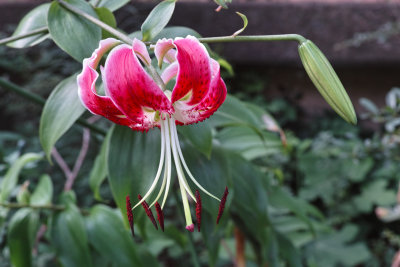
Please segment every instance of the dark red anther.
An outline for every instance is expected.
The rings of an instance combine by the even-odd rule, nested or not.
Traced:
[[[153,224],[158,231],[158,227],[152,212],[149,207],[149,206],[146,201],[143,201],[141,204],[145,210],[145,211],[147,215],[150,219]],[[142,198],[140,194],[138,196],[139,201],[143,199]]]
[[[157,218],[161,228],[164,233],[164,217],[163,212],[161,208],[161,207],[157,201],[155,204],[155,206],[157,213]]]
[[[201,216],[202,204],[200,194],[198,190],[197,189],[195,193],[196,201],[196,210],[197,226],[198,232],[200,232],[201,224]]]
[[[127,215],[131,230],[132,236],[134,236],[134,227],[133,216],[131,204],[129,195],[127,195],[126,198],[126,203]]]
[[[226,187],[220,203],[218,214],[216,222],[218,224],[220,219],[222,215],[224,210],[227,197],[227,196],[229,192],[228,193],[228,188]]]

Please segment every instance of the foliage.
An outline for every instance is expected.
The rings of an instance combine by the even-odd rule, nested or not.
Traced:
[[[294,109],[287,110],[288,103],[277,101],[268,106],[261,97],[253,104],[230,95],[222,106],[211,118],[199,125],[180,127],[183,152],[192,171],[202,185],[215,195],[221,195],[227,184],[230,192],[221,224],[215,225],[219,204],[211,199],[205,198],[201,233],[189,233],[181,231],[182,213],[178,197],[168,200],[165,210],[166,228],[164,233],[155,231],[141,209],[134,212],[136,236],[131,238],[125,211],[125,195],[135,196],[150,186],[150,178],[157,172],[153,163],[158,161],[160,133],[156,128],[147,133],[135,132],[126,127],[112,126],[104,120],[96,123],[102,130],[91,131],[73,126],[79,117],[85,119],[89,128],[94,119],[79,105],[74,73],[79,71],[80,66],[54,50],[46,39],[50,39],[61,49],[78,62],[91,55],[101,38],[119,33],[105,31],[81,16],[66,9],[64,2],[116,29],[113,12],[127,4],[127,0],[99,1],[68,0],[39,5],[21,21],[14,34],[19,35],[44,26],[49,30],[9,44],[15,48],[34,46],[47,51],[39,56],[42,60],[31,60],[33,70],[43,66],[49,69],[45,74],[36,72],[23,78],[27,83],[42,88],[40,94],[48,95],[40,120],[39,139],[45,153],[59,168],[43,161],[38,142],[32,135],[0,132],[0,186],[0,262],[10,262],[15,266],[148,266],[169,265],[178,266],[201,265],[220,266],[231,265],[234,260],[229,254],[233,244],[238,241],[233,234],[239,232],[251,246],[243,252],[248,265],[289,266],[351,266],[368,263],[372,266],[387,265],[387,256],[373,245],[380,242],[373,211],[376,205],[390,205],[396,197],[392,188],[398,179],[398,148],[387,141],[386,134],[394,134],[399,124],[395,113],[387,122],[385,135],[377,134],[370,139],[363,140],[354,126],[345,126],[347,134],[322,131],[312,138],[300,140],[292,132],[284,132],[265,107],[286,121],[296,119]],[[129,36],[143,36],[143,40],[148,41],[164,37],[183,37],[188,34],[199,36],[194,30],[182,27],[166,27],[175,7],[175,0],[166,0],[157,5],[142,24],[140,31],[133,31]],[[29,57],[9,58],[0,61],[8,73],[18,73],[18,60],[29,60]],[[262,90],[263,84],[255,83],[237,96],[251,99]],[[389,96],[391,111],[397,112],[398,101]],[[217,0],[217,4],[226,8],[231,1]],[[55,79],[43,85],[43,78]],[[374,108],[370,108],[375,115],[381,114]],[[215,53],[211,53],[218,61],[223,62]],[[59,54],[62,62],[54,60]],[[172,187],[175,196],[178,188]],[[54,87],[50,94],[47,87]],[[0,50],[4,55],[9,50]]]

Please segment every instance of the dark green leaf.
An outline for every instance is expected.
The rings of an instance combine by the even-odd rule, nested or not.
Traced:
[[[97,205],[91,209],[90,216],[87,217],[86,222],[89,239],[90,244],[103,256],[112,262],[116,266],[145,266],[136,250],[137,244],[135,244],[129,230],[125,227],[120,213],[105,206],[101,205]]]
[[[109,139],[109,135],[107,135],[103,142],[101,149],[95,160],[94,165],[90,173],[89,180],[89,184],[94,194],[94,198],[97,200],[102,200],[99,190],[102,183],[105,179],[107,176],[107,153],[106,155]]]
[[[178,131],[187,139],[189,140],[194,147],[205,155],[205,156],[210,157],[211,152],[212,148],[212,128],[207,120],[202,122],[195,124],[178,127]]]
[[[160,33],[162,29],[166,26],[173,14],[176,0],[164,0],[155,7],[148,16],[142,25],[141,29],[143,37],[143,41],[148,41],[153,39],[156,35]]]
[[[53,185],[50,176],[46,175],[42,175],[39,182],[30,198],[30,204],[37,205],[43,205],[51,203],[53,194]]]
[[[30,162],[39,160],[43,158],[44,157],[40,154],[34,153],[26,153],[16,160],[11,167],[7,172],[3,178],[1,182],[0,195],[0,202],[3,202],[7,200],[12,190],[14,189],[18,182],[18,177],[20,172],[25,165]]]
[[[49,10],[47,22],[51,36],[56,44],[75,59],[80,62],[85,58],[89,57],[98,46],[101,36],[101,30],[99,27],[83,18],[70,12],[62,7],[56,0],[51,5]],[[89,4],[82,0],[66,0],[64,1],[74,6],[84,12],[96,18],[98,18],[97,14]]]
[[[75,74],[59,83],[51,94],[47,100],[42,112],[40,123],[39,135],[42,146],[49,160],[51,156],[51,152],[53,147],[57,141],[73,124],[83,113],[85,109],[81,103],[78,96],[78,91]]]
[[[108,9],[104,7],[98,7],[100,8],[95,8],[95,12],[96,12],[100,20],[110,26],[114,28],[116,28],[117,24],[116,20],[112,12]],[[106,31],[102,29],[102,39],[105,39],[111,37],[115,37],[107,31]]]
[[[33,9],[26,15],[23,18],[18,25],[12,36],[13,37],[20,35],[26,34],[32,31],[37,30],[40,28],[47,26],[47,15],[50,5],[50,4],[46,3],[40,5]],[[14,48],[23,48],[35,45],[46,39],[49,35],[46,33],[41,33],[29,37],[12,42],[7,45]]]
[[[158,165],[160,158],[160,150],[161,144],[160,131],[156,128],[146,133],[136,132],[127,127],[121,126],[115,126],[112,130],[109,145],[107,151],[107,165],[109,174],[108,177],[114,199],[123,214],[126,215],[126,205],[125,200],[127,195],[130,195],[133,203],[135,203],[138,194],[144,194],[150,187],[156,174]]]
[[[10,251],[10,256],[13,266],[20,267],[27,267],[32,266],[32,247],[33,247],[39,223],[39,217],[37,213],[28,208],[24,208],[17,211],[14,215],[10,221],[8,231],[8,244]]]
[[[56,250],[56,253],[63,267],[87,266],[88,267],[92,266],[86,231],[83,218],[77,208],[73,203],[69,202],[66,209],[64,211],[60,212],[54,216],[51,229],[51,240],[52,244]]]

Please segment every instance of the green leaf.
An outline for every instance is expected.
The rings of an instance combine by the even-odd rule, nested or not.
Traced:
[[[153,39],[156,35],[160,33],[162,29],[166,26],[173,14],[176,0],[164,0],[155,7],[150,13],[142,25],[141,29],[143,37],[142,41],[148,41]]]
[[[84,220],[76,206],[72,203],[69,203],[64,211],[58,213],[54,216],[51,227],[51,242],[55,249],[60,262],[65,267],[85,266],[90,267],[92,264]]]
[[[11,219],[8,228],[8,246],[10,250],[10,256],[12,265],[16,267],[27,267],[32,266],[32,248],[35,242],[36,234],[39,224],[39,217],[37,213],[28,208],[24,208],[17,211]]]
[[[90,173],[89,179],[89,183],[90,187],[94,194],[94,198],[99,201],[102,200],[99,190],[101,185],[106,178],[107,176],[107,153],[106,155],[109,139],[109,135],[107,135],[103,142],[101,149],[95,160],[94,165]]]
[[[115,11],[120,8],[127,4],[131,0],[101,0],[99,5],[97,6],[100,7],[104,7],[110,10],[111,11]],[[96,4],[94,3],[99,2],[99,0],[91,0],[90,3],[92,4]]]
[[[3,202],[7,200],[11,192],[15,187],[17,185],[19,173],[26,164],[30,162],[39,160],[43,158],[43,155],[35,153],[26,153],[16,160],[12,165],[3,178],[1,183],[0,194],[0,202]]]
[[[85,58],[89,57],[98,46],[101,36],[101,30],[99,27],[83,18],[66,10],[55,0],[50,7],[47,20],[50,34],[56,44],[75,59],[80,62]],[[89,4],[82,0],[64,0],[66,2],[91,16],[98,18],[97,14]]]
[[[384,206],[393,204],[396,200],[396,193],[394,189],[387,189],[388,181],[384,180],[378,180],[362,187],[362,193],[354,198],[353,201],[357,211],[368,213],[373,212],[374,205]]]
[[[153,129],[146,133],[134,131],[127,127],[121,126],[115,126],[112,130],[107,151],[107,158],[108,178],[114,199],[123,214],[126,214],[126,196],[130,195],[134,204],[137,195],[145,193],[150,187],[156,174],[160,158],[161,137],[159,129]],[[127,224],[127,219],[124,217]]]
[[[208,121],[204,121],[199,123],[190,125],[186,125],[179,127],[178,125],[178,130],[184,137],[188,139],[195,148],[202,153],[207,157],[210,157],[211,152],[212,148],[212,130],[211,126]]]
[[[95,11],[101,21],[114,28],[116,28],[117,24],[116,20],[112,12],[108,9],[104,7],[98,7],[100,8],[95,8]],[[110,37],[114,37],[115,36],[109,33],[109,32],[102,29],[102,39],[105,39]]]
[[[53,190],[53,186],[52,181],[49,175],[42,175],[39,182],[30,198],[30,204],[37,205],[42,205],[49,204],[52,202]]]
[[[153,38],[156,40],[164,38],[170,39],[169,38],[173,39],[177,37],[181,37],[184,38],[188,35],[195,36],[193,37],[201,38],[201,36],[199,33],[192,29],[187,27],[179,26],[170,26],[172,27],[167,27],[163,29]]]
[[[232,36],[236,36],[243,32],[246,28],[248,24],[248,20],[246,16],[243,14],[239,12],[236,12],[236,14],[238,14],[241,18],[243,21],[243,27],[234,33]]]
[[[11,37],[14,37],[20,35],[26,34],[32,31],[37,30],[40,28],[47,26],[47,15],[50,5],[51,4],[46,3],[38,6],[33,9],[26,15],[23,18],[18,25],[16,29]],[[15,41],[7,44],[9,46],[15,48],[23,48],[35,45],[45,40],[49,35],[46,33],[41,33],[32,36]]]
[[[40,141],[49,161],[51,160],[51,152],[53,147],[58,140],[73,124],[83,113],[85,109],[81,103],[78,95],[78,91],[75,74],[59,83],[50,95],[43,109],[40,122],[39,135]]]
[[[137,245],[134,241],[129,231],[124,225],[124,223],[120,213],[110,208],[103,205],[96,205],[91,209],[90,214],[86,219],[86,225],[90,244],[103,256],[112,262],[116,266],[145,266],[143,263],[141,258],[136,249]]]

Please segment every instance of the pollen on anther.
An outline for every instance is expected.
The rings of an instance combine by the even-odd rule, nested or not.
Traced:
[[[129,195],[127,195],[126,198],[126,203],[127,215],[129,223],[131,230],[132,236],[134,236],[134,225],[132,209]]]
[[[195,193],[196,201],[196,212],[197,226],[198,232],[200,232],[201,224],[201,216],[202,204],[200,194],[198,190],[197,189]]]
[[[157,202],[156,201],[155,206],[157,213],[157,218],[159,222],[161,228],[164,233],[164,217],[163,212],[159,203]]]
[[[228,188],[226,187],[220,203],[218,214],[216,222],[218,224],[220,219],[222,215],[224,210],[227,197],[227,196],[229,192],[228,193]]]
[[[157,230],[158,230],[158,227],[152,212],[149,207],[148,203],[145,201],[144,200],[141,204],[143,207],[147,215]],[[138,196],[139,201],[143,199],[142,198],[140,194]]]

